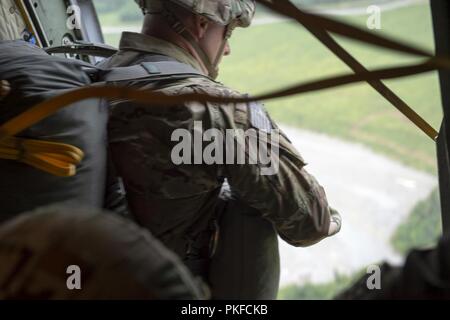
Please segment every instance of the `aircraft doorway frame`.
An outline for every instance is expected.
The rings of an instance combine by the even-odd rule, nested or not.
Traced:
[[[444,117],[443,121],[437,142],[437,151],[439,175],[440,192],[442,215],[443,231],[445,235],[450,234],[450,150],[449,146],[450,138],[450,90],[450,70],[439,71]],[[434,31],[436,47],[436,54],[441,55],[450,56],[450,40],[449,36],[450,26],[450,3],[446,0],[430,0],[433,18]]]

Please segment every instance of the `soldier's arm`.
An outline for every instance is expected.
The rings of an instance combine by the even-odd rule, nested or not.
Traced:
[[[300,247],[310,246],[322,240],[339,232],[341,223],[339,214],[329,207],[325,192],[316,179],[305,170],[305,163],[300,155],[286,136],[281,133],[279,142],[274,144],[280,148],[275,160],[278,164],[275,174],[263,175],[265,166],[250,164],[249,160],[251,153],[245,152],[245,164],[239,164],[236,153],[232,164],[227,164],[227,159],[224,159],[224,165],[218,165],[218,176],[227,178],[233,192],[238,194],[246,203],[260,212],[263,217],[272,222],[281,238],[292,245]],[[215,104],[187,103],[195,119],[203,119],[205,127],[216,128],[223,132],[241,130],[246,131],[251,129],[261,132],[268,123],[275,134],[278,127],[265,112],[267,119],[252,116],[252,105],[243,104]],[[221,96],[241,96],[234,91],[207,82],[197,86],[192,86],[186,89],[198,93],[203,93]],[[261,108],[265,111],[261,105],[253,106]],[[269,144],[273,143],[269,136]],[[225,152],[227,147],[225,141]]]
[[[257,113],[253,112],[248,108],[254,107],[263,110],[261,106],[240,105],[234,108],[222,109],[221,113],[228,123],[232,123],[235,129],[252,129],[258,132],[272,130],[267,140],[271,154],[279,165],[274,167],[273,174],[264,173],[265,166],[258,164],[249,164],[250,153],[246,150],[246,164],[224,165],[225,174],[234,192],[238,193],[249,205],[257,209],[267,219],[273,223],[280,236],[291,245],[302,247],[312,245],[329,236],[336,234],[340,229],[340,218],[338,213],[330,208],[323,188],[312,175],[305,170],[305,162],[289,140],[266,114],[267,120],[260,114],[258,119],[251,119],[258,117]],[[273,142],[270,135],[278,135],[280,142]],[[279,147],[277,152],[273,152],[273,147]],[[272,128],[262,128],[268,125]]]

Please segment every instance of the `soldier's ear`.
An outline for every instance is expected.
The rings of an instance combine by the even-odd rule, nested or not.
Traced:
[[[198,39],[200,39],[204,38],[208,30],[210,23],[210,22],[205,18],[201,16],[197,15],[194,17],[194,21],[195,35]]]

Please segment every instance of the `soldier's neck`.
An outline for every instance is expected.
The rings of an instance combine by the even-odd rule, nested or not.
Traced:
[[[187,51],[191,55],[196,59],[205,73],[208,74],[208,71],[202,60],[196,51],[188,41],[181,36],[175,32],[170,27],[164,20],[160,15],[146,15],[141,33],[145,35],[155,37],[164,40],[180,47]]]

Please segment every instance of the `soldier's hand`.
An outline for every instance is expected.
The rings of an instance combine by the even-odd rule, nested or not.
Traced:
[[[330,209],[330,214],[331,212],[330,219],[330,225],[328,235],[330,237],[335,235],[340,232],[342,223],[342,219],[339,213],[335,210],[331,208]]]
[[[0,100],[1,100],[6,97],[9,93],[11,88],[9,82],[5,80],[0,80]]]

